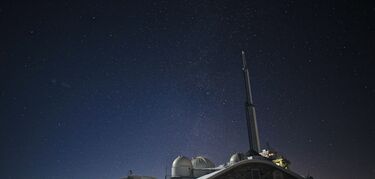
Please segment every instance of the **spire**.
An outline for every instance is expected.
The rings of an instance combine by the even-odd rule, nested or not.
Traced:
[[[243,68],[242,68],[244,76],[245,83],[246,97],[245,107],[246,113],[246,117],[248,133],[248,136],[250,148],[250,153],[254,152],[259,153],[260,151],[259,136],[256,117],[255,107],[253,103],[252,94],[251,89],[249,72],[248,67],[246,62],[245,53],[246,52],[242,51],[242,56]]]

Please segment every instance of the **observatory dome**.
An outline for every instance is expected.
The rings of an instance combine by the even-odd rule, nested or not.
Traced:
[[[193,171],[193,176],[195,177],[199,177],[207,174],[210,173],[210,170],[205,170],[208,168],[214,168],[215,166],[213,162],[212,162],[208,159],[204,157],[200,156],[199,156],[192,159]]]
[[[229,162],[231,164],[233,164],[245,159],[245,155],[241,153],[236,153],[232,155]]]
[[[172,177],[188,177],[192,175],[192,167],[193,169],[192,162],[186,157],[182,156],[178,156],[173,162],[172,167],[172,171],[171,173]]]
[[[210,161],[210,160],[206,158],[201,156],[198,156],[194,158],[193,157],[192,162],[193,168],[213,168],[215,167],[214,163]]]

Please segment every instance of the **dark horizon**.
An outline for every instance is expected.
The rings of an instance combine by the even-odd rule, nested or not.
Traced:
[[[244,107],[245,97],[242,71],[241,50],[245,51],[250,73],[253,97],[256,108],[261,149],[268,143],[291,161],[291,169],[302,175],[310,174],[316,179],[330,179],[375,178],[374,152],[375,77],[375,6],[373,2],[360,1],[236,1],[98,1],[15,1],[5,0],[0,3],[0,72],[1,76],[0,95],[0,178],[52,178],[56,179],[107,178],[119,178],[127,175],[129,170],[140,175],[148,175],[163,178],[167,167],[169,173],[173,159],[180,155],[191,157],[202,155],[207,157],[217,165],[227,162],[232,153],[245,152],[249,149]]]

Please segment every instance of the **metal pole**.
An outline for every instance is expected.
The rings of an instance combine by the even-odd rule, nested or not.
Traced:
[[[246,112],[246,116],[248,133],[248,137],[249,141],[250,149],[258,153],[260,152],[259,136],[257,124],[255,108],[253,102],[251,89],[249,71],[246,62],[245,53],[246,52],[242,51],[242,56],[243,68],[242,68],[244,76],[245,83],[246,97],[245,108]]]

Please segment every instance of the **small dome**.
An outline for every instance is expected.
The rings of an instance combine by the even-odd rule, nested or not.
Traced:
[[[240,153],[236,153],[232,155],[229,162],[232,164],[233,164],[245,159],[245,158],[244,154]]]
[[[192,168],[192,162],[187,157],[183,156],[178,156],[173,162],[172,167],[187,167]]]
[[[193,168],[214,168],[215,166],[213,162],[212,162],[208,159],[204,157],[200,156],[197,157],[192,159],[192,162]]]
[[[188,158],[183,156],[178,156],[173,162],[171,172],[171,176],[174,177],[191,177],[192,175],[192,169],[193,167],[191,162]]]

